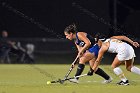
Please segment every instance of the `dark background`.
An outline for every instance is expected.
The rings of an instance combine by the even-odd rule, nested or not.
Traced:
[[[137,37],[139,37],[140,29],[140,17],[139,19],[140,13],[140,1],[138,0],[116,0],[116,10],[114,10],[114,4],[115,0],[1,0],[0,5],[0,31],[3,30],[7,30],[10,34],[11,37],[39,37],[54,38],[58,38],[57,35],[63,35],[63,31],[66,26],[70,24],[75,23],[77,24],[79,30],[94,34],[96,32],[101,32],[105,34],[109,34],[113,35],[114,31],[113,29],[108,29],[111,27],[107,25],[100,22],[96,19],[73,6],[73,2],[81,6],[94,14],[98,16],[98,18],[103,18],[105,21],[114,25],[114,11],[116,11],[116,17],[117,21],[116,21],[115,25],[117,24],[118,28],[119,28],[124,31],[122,32],[129,33]],[[42,25],[51,30],[53,30],[53,32],[49,32],[45,30],[40,28],[37,24],[30,22],[30,18],[34,19],[35,22],[37,22]],[[23,17],[17,13],[13,12],[13,10],[9,10],[6,6],[7,5],[24,14],[24,16],[28,16],[28,18]]]
[[[0,31],[5,30],[9,31],[9,37],[13,38],[16,40],[20,40],[23,44],[26,43],[31,42],[35,44],[36,48],[35,53],[39,55],[45,56],[45,57],[48,61],[45,62],[51,62],[49,61],[56,58],[56,57],[62,61],[57,63],[63,63],[65,62],[64,58],[71,58],[71,56],[75,57],[75,48],[74,48],[72,43],[69,43],[69,41],[61,40],[66,37],[64,37],[63,32],[66,26],[70,24],[75,23],[77,26],[79,31],[84,31],[93,35],[97,33],[98,32],[105,34],[107,36],[119,35],[123,34],[128,36],[135,40],[140,41],[140,0],[0,0]],[[139,48],[134,50],[136,50],[137,57],[139,54],[140,51]],[[50,55],[53,56],[52,59],[48,60],[50,57],[51,59]],[[137,64],[139,59],[139,57],[138,56],[137,59]],[[70,59],[69,63],[72,63],[70,62],[74,59]],[[82,10],[78,7],[82,7]],[[119,30],[114,30],[116,29],[121,29]],[[49,38],[53,39],[55,40],[49,40],[51,39]],[[26,38],[31,38],[29,39]],[[59,55],[60,57],[57,56]],[[108,57],[107,58],[109,61]]]

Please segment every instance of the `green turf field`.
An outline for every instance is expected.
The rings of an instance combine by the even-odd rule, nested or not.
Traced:
[[[38,65],[30,65],[18,64],[20,65],[14,64],[0,64],[0,93],[138,93],[140,90],[140,76],[132,73],[128,72],[122,67],[120,68],[123,68],[125,74],[130,81],[131,85],[127,86],[120,86],[116,85],[116,82],[120,81],[119,80],[112,72],[112,70],[110,66],[101,66],[108,74],[112,76],[114,80],[109,84],[103,84],[101,83],[103,79],[97,75],[89,76],[82,77],[79,84],[74,84],[69,82],[65,82],[65,84],[52,84],[48,85],[45,83],[49,80],[58,80],[56,79],[61,78],[63,79],[65,74],[66,74],[69,69],[70,65],[50,65],[46,64]],[[88,65],[87,65],[83,74],[88,72]],[[76,70],[75,68],[70,75],[71,76],[73,76]]]

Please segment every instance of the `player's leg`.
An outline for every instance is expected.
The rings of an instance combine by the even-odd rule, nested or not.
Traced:
[[[100,68],[96,68],[98,69],[95,71],[95,75],[96,74],[100,76],[105,79],[103,82],[104,83],[110,83],[112,80],[112,78],[104,71]],[[92,68],[91,67],[93,67],[94,63],[96,59],[97,58],[93,58],[93,59],[89,61],[90,66],[90,71],[92,71]]]
[[[85,63],[88,62],[90,61],[88,60],[91,60],[94,56],[89,52],[85,52],[83,56],[81,58],[80,56],[79,62],[75,76],[77,76],[81,75],[85,67]],[[73,78],[75,79],[70,79],[71,82],[78,83],[78,79],[80,78]]]
[[[139,68],[135,66],[133,66],[134,60],[134,58],[133,58],[129,60],[128,60],[125,62],[126,68],[128,71],[135,73],[140,75],[140,68]]]
[[[117,56],[116,56],[111,66],[112,66],[114,73],[118,76],[120,76],[118,77],[122,80],[118,83],[116,84],[120,85],[129,85],[129,83],[123,72],[119,66],[120,66],[122,62],[119,61]]]

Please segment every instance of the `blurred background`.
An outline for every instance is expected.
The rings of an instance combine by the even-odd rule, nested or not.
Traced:
[[[1,39],[3,31],[8,33],[8,39],[13,43],[14,43],[17,50],[12,50],[12,53],[8,53],[9,51],[7,49],[8,56],[6,56],[6,59],[3,58],[1,63],[39,63],[52,64],[56,63],[57,64],[72,63],[76,56],[77,52],[75,45],[71,42],[65,39],[63,32],[66,26],[73,23],[77,25],[79,31],[83,31],[93,35],[98,32],[103,34],[108,37],[115,35],[125,35],[134,40],[140,42],[140,0],[0,0],[0,29]],[[102,64],[110,64],[112,59],[114,55],[106,54],[104,57]],[[135,64],[140,64],[139,59],[140,61],[140,48],[134,48],[137,56],[135,60]]]

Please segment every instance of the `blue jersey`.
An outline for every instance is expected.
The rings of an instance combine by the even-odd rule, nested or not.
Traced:
[[[87,49],[90,53],[94,53],[96,55],[94,56],[98,56],[98,52],[100,48],[99,48],[98,44],[95,43],[97,42],[91,35],[87,34],[86,37],[90,40],[91,44],[89,48]],[[75,42],[78,46],[82,47],[86,44],[84,43],[86,42],[79,40],[77,33],[76,34],[76,38]]]

